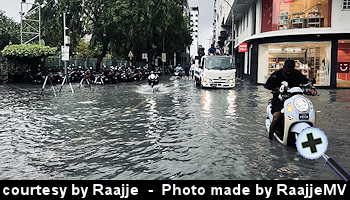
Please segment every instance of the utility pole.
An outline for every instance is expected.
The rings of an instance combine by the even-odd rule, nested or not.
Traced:
[[[69,83],[70,89],[71,87],[71,92],[74,93],[74,90],[69,79],[67,68],[67,61],[69,61],[69,46],[66,45],[70,43],[69,38],[66,34],[66,30],[68,29],[66,26],[66,13],[64,10],[63,15],[63,25],[64,39],[63,44],[64,42],[62,49],[62,61],[64,61],[64,79],[60,88],[59,92],[61,92],[63,87],[66,83]]]
[[[63,30],[64,34],[64,48],[66,48],[66,14],[64,11],[63,16],[63,24],[64,28],[63,26],[64,32]],[[64,64],[64,69],[65,67],[64,72],[66,79],[67,77],[67,62],[65,59]]]

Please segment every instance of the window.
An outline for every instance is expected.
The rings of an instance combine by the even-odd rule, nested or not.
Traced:
[[[343,9],[350,9],[350,0],[343,0]]]
[[[292,42],[290,43],[281,43],[265,44],[259,45],[259,55],[265,55],[263,56],[259,56],[258,79],[258,83],[265,83],[268,78],[274,72],[282,68],[285,60],[288,59],[293,59],[296,63],[296,69],[303,73],[307,77],[311,79],[315,78],[317,86],[330,86],[331,46],[331,42]]]
[[[262,0],[262,26],[261,28],[262,32],[275,31],[280,30],[309,28],[330,27],[331,17],[331,5],[332,1],[326,0]],[[350,0],[344,0],[343,7],[348,6],[350,7]]]

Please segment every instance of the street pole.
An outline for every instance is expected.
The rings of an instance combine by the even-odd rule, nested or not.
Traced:
[[[64,45],[62,46],[66,47],[66,14],[64,11],[63,16],[63,22],[64,28],[63,26],[64,32]],[[64,61],[64,69],[65,67],[64,71],[65,77],[68,78],[67,75],[67,63],[68,62]]]
[[[232,62],[234,62],[234,40],[233,42],[234,38],[234,18],[233,5],[231,5],[232,15],[232,35],[231,33],[232,47],[231,51],[232,57]]]

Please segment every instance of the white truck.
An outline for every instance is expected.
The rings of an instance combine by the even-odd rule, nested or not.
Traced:
[[[203,88],[234,88],[236,84],[236,71],[234,63],[232,57],[228,56],[203,56],[199,66],[195,68],[194,74],[195,78],[195,82],[197,86],[201,86]]]

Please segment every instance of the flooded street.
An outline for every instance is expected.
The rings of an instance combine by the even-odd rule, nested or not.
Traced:
[[[40,96],[40,86],[22,85],[0,85],[0,179],[161,179],[291,179],[339,179],[325,164],[324,160],[309,161],[300,157],[295,149],[283,146],[274,141],[269,141],[265,128],[265,107],[271,95],[263,86],[240,84],[234,90],[208,90],[196,88],[192,80],[163,80],[155,94],[144,82],[119,84],[78,89],[75,84],[76,92],[73,96],[67,86],[62,93],[55,98],[51,91],[47,90],[44,97]],[[317,110],[317,125],[326,131],[329,141],[328,154],[333,157],[345,168],[350,169],[350,135],[350,90],[319,90],[320,96],[311,98]]]

